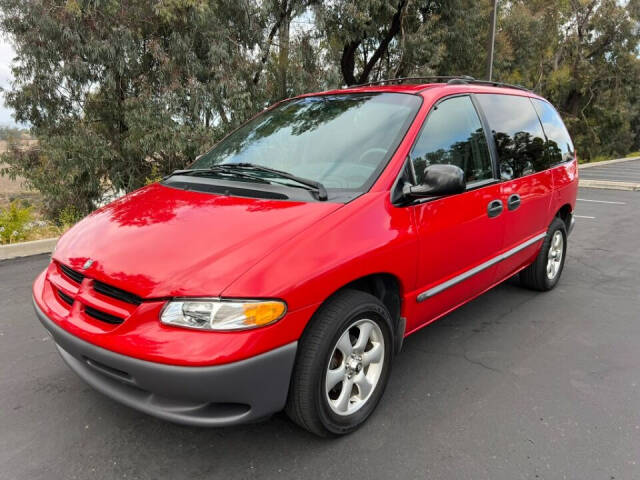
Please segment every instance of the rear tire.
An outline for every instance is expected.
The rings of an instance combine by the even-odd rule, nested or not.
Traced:
[[[374,296],[358,290],[343,290],[334,295],[316,312],[300,341],[285,412],[294,422],[311,432],[323,437],[348,434],[360,427],[375,409],[384,391],[390,372],[393,344],[391,316],[385,306]]]
[[[520,281],[522,286],[539,291],[547,291],[553,289],[558,282],[562,273],[566,256],[567,240],[566,224],[559,217],[555,217],[548,229],[547,233],[540,251],[535,261],[525,269],[520,272]]]

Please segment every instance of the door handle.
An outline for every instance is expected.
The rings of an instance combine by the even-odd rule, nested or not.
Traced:
[[[503,209],[503,205],[501,201],[496,199],[489,202],[487,209],[488,215],[491,218],[496,217],[502,213]]]
[[[513,194],[508,197],[507,204],[508,210],[515,210],[519,207],[521,203],[521,199],[519,195],[517,194]]]

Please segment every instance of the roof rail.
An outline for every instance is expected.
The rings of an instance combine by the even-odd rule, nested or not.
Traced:
[[[508,88],[512,88],[526,91],[530,91],[529,89],[521,85],[510,84],[506,83],[486,80],[476,79],[473,77],[465,75],[459,76],[435,76],[413,77],[402,77],[382,80],[344,87],[346,89],[380,85],[404,83],[408,81],[423,81],[435,83],[443,83],[446,81],[447,84],[472,84],[485,85]]]
[[[501,82],[485,80],[478,80],[474,79],[473,81],[469,81],[469,83],[480,85],[485,85],[498,87],[511,88],[526,91],[531,91],[530,89],[524,86],[517,84],[512,84]]]
[[[381,80],[377,81],[354,85],[348,86],[344,88],[348,89],[351,88],[355,88],[378,85],[397,83],[403,83],[407,81],[432,81],[430,80],[443,81],[460,80],[473,81],[475,78],[468,76],[419,76],[417,77],[401,77]]]

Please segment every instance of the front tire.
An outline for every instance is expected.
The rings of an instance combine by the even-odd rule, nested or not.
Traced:
[[[393,345],[391,316],[385,306],[375,297],[367,293],[355,290],[344,290],[333,296],[317,311],[299,342],[296,364],[293,372],[286,412],[294,422],[313,433],[322,436],[332,436],[348,434],[363,424],[376,407],[384,391],[389,376]]]
[[[548,229],[547,233],[540,251],[535,261],[525,269],[520,272],[520,281],[523,286],[534,290],[543,291],[547,291],[553,289],[559,281],[564,265],[566,255],[567,241],[567,235],[566,226],[562,219],[555,217]]]

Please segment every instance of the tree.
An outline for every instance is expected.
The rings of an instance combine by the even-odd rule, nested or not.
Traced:
[[[631,1],[626,6],[614,0],[565,1],[560,3],[550,0],[524,1],[513,1],[502,12],[498,25],[502,25],[498,37],[498,61],[496,67],[499,77],[507,81],[524,84],[550,99],[561,112],[577,146],[578,154],[584,158],[600,155],[614,156],[627,154],[640,140],[637,129],[640,68],[639,50],[640,34],[637,1]]]
[[[403,0],[345,0],[328,3],[317,9],[319,27],[324,32],[335,63],[339,65],[345,86],[388,78],[421,75],[446,75],[479,74],[482,70],[482,43],[478,39],[486,36],[486,21],[490,6],[487,0],[476,1],[466,0],[426,0],[421,1]]]
[[[13,40],[19,61],[13,65],[14,85],[6,95],[6,103],[15,110],[16,120],[30,124],[39,142],[38,149],[27,154],[11,150],[7,158],[10,174],[23,176],[44,193],[53,216],[68,202],[73,202],[85,213],[91,210],[106,192],[130,191],[141,186],[152,176],[182,167],[220,136],[226,127],[237,124],[255,110],[255,92],[247,89],[247,80],[256,67],[248,55],[260,41],[259,7],[255,5],[248,10],[231,1],[175,0],[164,2],[62,0],[2,0],[2,28]]]
[[[0,0],[0,29],[13,43],[17,53],[13,66],[14,83],[5,94],[6,104],[14,110],[17,121],[29,124],[38,144],[31,149],[11,148],[3,157],[10,175],[24,177],[30,185],[42,192],[52,217],[71,204],[82,214],[90,211],[110,194],[131,191],[170,171],[185,166],[227,132],[272,103],[297,94],[396,77],[440,75],[483,75],[491,5],[490,0],[244,0]],[[640,0],[513,0],[500,2],[494,73],[497,80],[524,84],[550,99],[562,112],[582,158],[623,154],[640,147]]]

